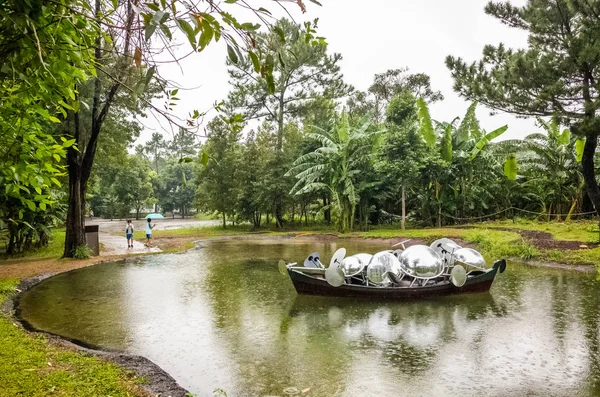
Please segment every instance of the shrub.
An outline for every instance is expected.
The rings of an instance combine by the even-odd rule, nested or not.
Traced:
[[[74,259],[81,260],[87,259],[90,257],[91,251],[87,245],[82,245],[74,248],[73,257]]]

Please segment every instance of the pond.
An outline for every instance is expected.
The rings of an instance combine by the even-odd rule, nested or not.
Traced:
[[[36,328],[105,348],[122,350],[147,357],[172,375],[184,387],[200,396],[211,396],[218,387],[230,396],[283,396],[295,393],[304,396],[407,396],[536,395],[545,396],[600,395],[600,283],[591,275],[512,264],[495,281],[490,293],[458,296],[408,303],[384,303],[345,299],[297,296],[290,279],[279,274],[276,263],[279,258],[301,261],[313,250],[328,258],[341,245],[350,253],[373,252],[388,247],[371,242],[312,242],[289,240],[231,240],[202,243],[200,247],[181,254],[154,255],[132,261],[102,264],[61,274],[46,280],[22,295],[20,302],[21,317]]]

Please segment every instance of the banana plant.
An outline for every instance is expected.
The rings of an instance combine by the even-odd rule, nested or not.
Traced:
[[[455,212],[461,211],[466,213],[476,207],[486,209],[485,189],[481,189],[475,182],[483,183],[485,178],[481,171],[488,172],[487,167],[477,167],[475,162],[492,142],[506,131],[508,126],[503,126],[488,132],[481,128],[476,117],[476,102],[470,105],[462,120],[458,117],[449,123],[433,121],[426,103],[422,98],[417,101],[417,112],[420,132],[427,146],[433,150],[438,152],[440,157],[447,165],[447,171],[439,176],[434,182],[441,185],[436,197],[453,197],[454,204],[445,203],[448,208],[454,208]],[[436,198],[438,205],[438,226],[441,225],[442,203]]]
[[[456,122],[459,118],[455,118],[451,123],[437,122],[435,126],[431,118],[427,104],[421,97],[417,102],[417,110],[420,131],[427,145],[432,148],[439,144],[440,156],[450,163],[454,157],[465,157],[470,161],[474,160],[488,144],[500,136],[508,129],[507,124],[488,133],[479,127],[479,123],[476,118],[475,111],[477,106],[477,102],[472,103],[469,107],[460,125],[456,128]]]
[[[498,151],[508,155],[504,166],[505,174],[509,180],[515,180],[518,174],[523,176],[529,185],[535,184],[537,189],[546,193],[540,199],[540,211],[551,213],[553,208],[556,215],[566,211],[567,207],[563,208],[564,204],[571,202],[568,208],[569,213],[573,212],[577,204],[581,202],[583,187],[580,164],[586,139],[573,137],[569,129],[560,130],[560,126],[556,120],[547,121],[538,118],[538,123],[546,132],[527,135],[523,140],[510,140],[504,141],[497,145]]]
[[[298,181],[289,193],[297,195],[327,189],[331,191],[335,211],[338,216],[338,231],[345,232],[353,229],[356,208],[360,201],[362,192],[374,185],[364,181],[361,176],[371,167],[371,159],[375,154],[379,139],[384,130],[371,130],[371,115],[364,116],[354,127],[350,125],[347,115],[343,112],[340,122],[329,131],[313,126],[313,132],[306,135],[310,139],[318,142],[322,145],[311,152],[304,154],[295,161],[285,176],[294,175]]]

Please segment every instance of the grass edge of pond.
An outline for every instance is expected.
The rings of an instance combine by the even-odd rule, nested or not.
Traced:
[[[0,388],[9,395],[43,396],[50,394],[61,396],[69,396],[85,390],[87,396],[99,396],[128,397],[135,396],[146,397],[150,395],[142,386],[147,383],[147,379],[136,375],[133,371],[126,369],[119,365],[82,352],[65,347],[38,333],[29,333],[22,328],[3,310],[0,318],[0,371],[3,375]],[[0,279],[0,306],[6,306],[17,294],[18,279]]]

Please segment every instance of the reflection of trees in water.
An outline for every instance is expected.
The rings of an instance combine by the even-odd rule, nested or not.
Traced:
[[[57,275],[43,282],[24,294],[20,303],[23,310],[24,319],[36,327],[69,338],[78,340],[92,345],[120,349],[126,347],[129,334],[124,320],[121,297],[126,283],[121,270],[117,268],[125,266],[121,263],[112,263],[95,266],[91,268],[80,269]]]
[[[588,350],[590,365],[588,372],[588,379],[590,392],[589,395],[600,395],[600,297],[599,286],[597,282],[593,282],[588,279],[587,282],[580,283],[582,288],[579,298],[578,306],[581,307],[581,319],[583,323],[585,339]]]
[[[377,302],[358,300],[297,296],[288,316],[283,318],[282,322],[287,330],[293,329],[293,321],[308,322],[308,341],[313,337],[313,331],[321,333],[326,332],[342,340],[342,350],[348,354],[352,352],[371,351],[381,352],[383,361],[405,374],[412,375],[428,370],[446,344],[455,340],[467,324],[490,315],[501,316],[507,309],[496,303],[490,294],[475,294],[473,295],[443,298],[429,301],[407,302]]]
[[[464,343],[475,368],[487,368],[490,350],[486,348],[488,338],[498,323],[484,321],[491,318],[517,314],[532,306],[528,296],[540,293],[547,294],[551,308],[548,325],[563,340],[570,321],[577,321],[584,328],[588,351],[590,378],[586,382],[594,393],[599,390],[598,309],[600,303],[598,290],[591,292],[589,286],[583,287],[592,297],[587,299],[579,294],[581,283],[537,269],[512,267],[497,280],[493,288],[500,293],[468,295],[416,302],[375,302],[347,299],[297,296],[289,279],[279,275],[272,257],[299,258],[306,254],[306,245],[236,246],[236,254],[223,261],[214,259],[207,272],[206,287],[220,340],[236,359],[238,388],[249,395],[271,393],[279,395],[286,386],[309,387],[317,395],[331,395],[338,385],[349,386],[347,378],[349,371],[360,371],[360,363],[375,359],[375,366],[387,366],[411,379],[427,371],[437,371],[436,363],[450,364],[451,360],[443,351],[448,346],[456,353],[456,342]],[[521,392],[538,384],[512,384]],[[493,334],[502,339],[502,328]],[[572,298],[580,296],[582,300],[579,304]],[[319,249],[325,258],[327,249]],[[582,317],[573,315],[580,310]],[[260,259],[245,260],[249,256]]]
[[[303,332],[296,331],[291,334],[281,331],[281,318],[286,317],[295,292],[290,280],[280,275],[273,260],[244,260],[230,256],[228,260],[213,262],[206,271],[205,288],[213,313],[216,313],[214,323],[220,343],[228,349],[235,358],[236,377],[231,383],[237,383],[235,395],[259,395],[267,393],[281,394],[284,388],[291,386],[301,388],[310,387],[313,392],[319,394],[319,387],[329,387],[342,381],[329,373],[329,366],[344,366],[343,356],[329,357],[327,348],[330,342],[328,338],[318,337],[307,343]],[[243,247],[239,248],[247,256],[255,258],[265,255],[274,256],[272,250],[283,247],[261,246]],[[323,373],[328,373],[326,383],[322,378]],[[327,395],[328,390],[321,390],[321,395]]]

